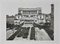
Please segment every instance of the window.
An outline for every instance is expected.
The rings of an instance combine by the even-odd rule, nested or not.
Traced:
[[[30,17],[35,17],[35,15],[31,15]]]
[[[23,11],[23,14],[29,14],[29,11]]]
[[[42,21],[44,19],[44,15],[41,15],[40,18]]]
[[[18,16],[16,16],[16,19],[18,19]]]
[[[24,17],[30,17],[28,15],[24,15]]]

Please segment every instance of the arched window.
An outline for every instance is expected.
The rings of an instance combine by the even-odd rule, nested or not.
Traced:
[[[44,15],[40,15],[40,19],[43,20],[44,19]]]
[[[16,16],[16,19],[18,19],[18,16]]]

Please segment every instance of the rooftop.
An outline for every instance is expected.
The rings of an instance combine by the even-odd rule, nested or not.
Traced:
[[[41,10],[40,6],[39,8],[20,8],[17,10]]]

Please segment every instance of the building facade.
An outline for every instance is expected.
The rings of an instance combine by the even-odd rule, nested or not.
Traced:
[[[24,22],[24,24],[31,24],[35,22],[36,23],[44,22],[45,24],[45,15],[43,13],[42,15],[41,8],[19,8],[18,10],[18,14],[15,15],[16,18],[14,22],[15,25],[22,24],[20,23]]]
[[[6,15],[6,23],[13,24],[14,24],[14,22],[15,16],[11,15],[13,16],[10,16]]]
[[[42,23],[51,23],[51,19],[52,21],[51,16],[53,13],[51,12],[52,13],[46,14],[42,13],[41,8],[19,8],[18,10],[18,14],[15,15],[14,25],[15,23],[15,25],[19,25],[24,22],[24,24],[30,24],[28,25],[35,23],[39,24]],[[52,5],[51,8],[53,7]],[[52,11],[52,9],[50,10]]]

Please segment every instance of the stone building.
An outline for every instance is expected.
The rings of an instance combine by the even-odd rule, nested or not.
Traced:
[[[10,24],[14,24],[15,15],[14,17],[13,15],[11,16],[6,15],[6,24],[8,22]]]
[[[42,24],[48,23],[52,23],[53,22],[51,17],[53,13],[53,4],[51,4],[51,9],[52,7],[51,11],[51,15],[50,13],[48,14],[46,14],[42,13],[41,8],[19,8],[18,10],[18,14],[15,15],[14,25],[15,23],[15,25],[19,25],[24,22],[25,26],[28,25],[26,24],[33,26],[30,24],[37,23],[37,24],[44,23]]]
[[[43,21],[42,20],[45,22],[44,18],[45,20],[44,16],[46,16],[42,14],[41,9],[42,8],[19,8],[18,10],[18,14],[15,15],[16,18],[14,22],[15,25],[22,24],[20,23],[24,22],[24,24],[29,24],[29,25],[35,22],[35,23],[39,23]]]

